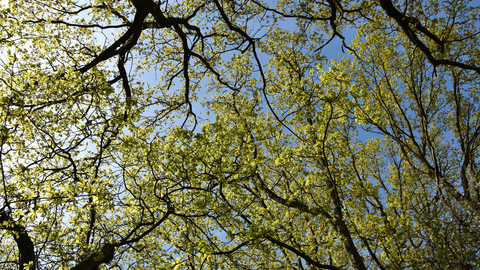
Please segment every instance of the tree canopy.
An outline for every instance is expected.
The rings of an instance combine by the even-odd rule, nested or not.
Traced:
[[[358,0],[354,1],[254,0],[164,0],[105,0],[19,1],[3,1],[0,13],[0,268],[5,269],[361,269],[480,269],[480,83],[480,15],[478,2],[463,0]],[[343,51],[337,58],[327,51],[333,48]]]

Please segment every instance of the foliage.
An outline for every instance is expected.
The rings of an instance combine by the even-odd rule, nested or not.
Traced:
[[[167,1],[140,0],[122,1],[11,1],[0,9],[0,151],[1,182],[0,193],[0,267],[4,269],[444,269],[472,269],[480,267],[480,180],[479,163],[480,109],[479,96],[480,52],[479,7],[467,0],[370,1],[300,1],[282,0],[263,2],[257,0]],[[339,41],[344,54],[337,59],[326,53]],[[200,116],[199,102],[210,115]]]

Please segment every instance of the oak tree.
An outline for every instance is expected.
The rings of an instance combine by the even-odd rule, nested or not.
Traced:
[[[255,0],[167,1],[145,0],[117,1],[106,0],[28,1],[3,1],[0,13],[0,268],[5,269],[442,269],[474,269],[480,267],[480,176],[479,172],[480,116],[479,96],[480,52],[479,6],[473,1],[332,0],[316,1],[290,0],[264,1]],[[337,49],[341,54],[336,58],[328,51]]]

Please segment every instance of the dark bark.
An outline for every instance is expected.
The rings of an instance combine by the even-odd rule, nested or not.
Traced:
[[[106,243],[101,249],[100,249],[90,254],[75,266],[71,269],[74,270],[94,270],[98,269],[99,265],[101,264],[110,262],[113,259],[115,251],[115,247],[111,244]]]
[[[313,265],[318,268],[323,269],[340,270],[341,268],[330,265],[321,264],[314,260],[309,256],[296,248],[274,238],[269,236],[265,236],[265,238],[269,240],[271,242],[279,246],[289,250],[294,253],[298,256],[302,258],[307,262]]]
[[[27,270],[33,270],[36,268],[35,263],[35,255],[34,246],[32,241],[25,229],[25,227],[14,221],[10,215],[9,215],[2,209],[0,212],[0,228],[9,232],[13,237],[17,245],[19,253],[19,265],[18,269],[23,270],[25,265],[30,265],[28,264],[33,263]]]
[[[480,67],[473,65],[466,64],[461,62],[444,59],[438,59],[434,57],[431,51],[420,39],[415,32],[415,30],[418,30],[434,41],[440,47],[439,51],[443,53],[445,41],[441,40],[436,36],[430,32],[420,23],[418,19],[409,17],[406,16],[399,11],[390,0],[380,0],[380,4],[382,8],[388,16],[396,21],[410,41],[417,47],[418,47],[427,58],[433,66],[444,65],[453,66],[458,67],[462,69],[469,70],[473,70],[480,74]]]

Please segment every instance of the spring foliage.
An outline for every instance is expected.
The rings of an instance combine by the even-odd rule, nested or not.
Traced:
[[[3,1],[0,11],[0,265],[2,269],[460,269],[480,268],[480,101],[480,13],[475,1],[407,0],[310,1],[210,0],[168,1],[146,0],[116,1],[109,0]],[[333,48],[344,52],[337,58],[327,51]]]

